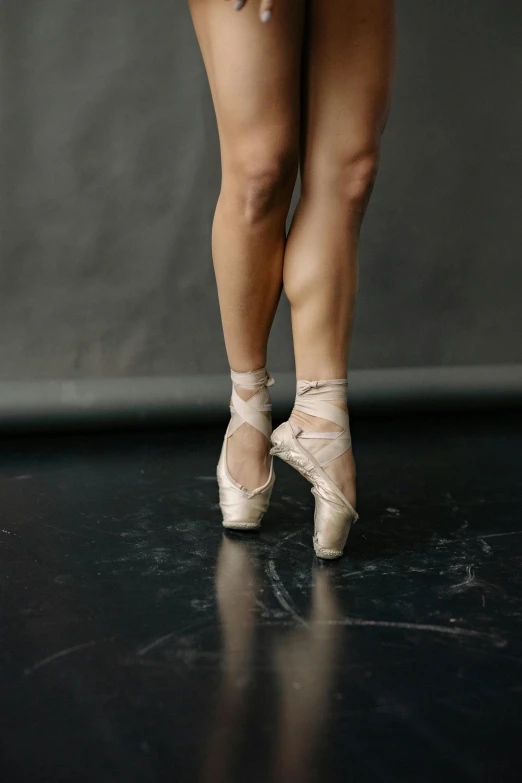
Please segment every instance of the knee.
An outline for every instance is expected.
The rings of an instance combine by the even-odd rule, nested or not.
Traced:
[[[366,152],[353,156],[341,161],[340,167],[339,184],[341,197],[348,205],[353,212],[360,214],[365,211],[378,170],[378,154],[375,150]]]
[[[242,153],[223,173],[223,181],[222,194],[237,216],[238,214],[249,223],[254,224],[272,214],[281,212],[286,217],[297,174],[298,154],[293,148],[284,146],[275,148],[268,145],[260,145]]]
[[[318,189],[324,194],[334,198],[339,205],[350,214],[362,215],[366,208],[378,170],[379,156],[378,149],[369,146],[331,156],[317,167],[312,177],[304,183],[303,189],[313,192]]]

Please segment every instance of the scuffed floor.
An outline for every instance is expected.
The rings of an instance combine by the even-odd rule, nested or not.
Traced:
[[[522,775],[522,416],[516,414],[354,421],[361,521],[354,527],[344,560],[324,565],[315,559],[311,546],[313,498],[305,481],[281,462],[271,509],[261,534],[222,534],[214,475],[221,435],[219,431],[39,437],[3,440],[0,461],[0,608],[0,780],[10,781],[152,781],[222,783],[349,781],[519,781]]]

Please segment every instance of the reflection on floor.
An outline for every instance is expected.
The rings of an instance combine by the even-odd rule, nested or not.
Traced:
[[[519,781],[522,770],[520,736],[522,707],[522,416],[512,414],[354,423],[361,518],[351,535],[345,559],[334,563],[316,561],[311,545],[313,498],[305,481],[280,462],[272,507],[260,534],[222,533],[214,475],[221,432],[124,434],[4,440],[0,458],[1,676],[0,781],[200,781],[204,783],[353,781]]]

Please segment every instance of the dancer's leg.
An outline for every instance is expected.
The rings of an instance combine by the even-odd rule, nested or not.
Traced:
[[[284,0],[269,24],[260,24],[256,3],[249,3],[239,14],[224,0],[188,0],[209,80],[217,119],[221,150],[222,184],[213,227],[212,247],[226,347],[231,368],[240,373],[265,367],[267,340],[282,287],[282,267],[285,242],[285,223],[295,182],[299,157],[300,65],[305,0]],[[268,478],[268,442],[262,434],[245,423],[231,438],[228,451],[228,465],[231,475],[241,484],[252,489],[263,484]],[[245,399],[253,393],[237,390]]]
[[[378,164],[380,138],[388,111],[394,52],[394,0],[310,0],[308,26],[308,68],[304,87],[302,169],[302,194],[287,243],[284,265],[284,285],[291,305],[297,378],[311,380],[346,378],[351,329],[357,286],[358,238],[362,218],[369,199]],[[325,469],[353,504],[355,498],[355,469],[352,452],[348,451]],[[292,421],[307,430],[325,431],[340,428],[315,417],[294,411]],[[306,440],[311,452],[324,445],[325,440]]]

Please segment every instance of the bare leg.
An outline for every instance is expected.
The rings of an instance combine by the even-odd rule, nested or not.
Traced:
[[[310,0],[308,34],[308,69],[304,83],[304,112],[302,158],[302,193],[287,243],[284,265],[284,284],[291,306],[297,375],[299,379],[320,380],[346,378],[352,324],[357,287],[358,241],[361,223],[377,170],[380,140],[388,112],[394,53],[394,0]],[[351,450],[329,465],[326,471],[351,502],[355,505],[355,467]],[[340,429],[336,424],[295,411],[290,420],[305,430],[323,431]],[[314,451],[324,445],[325,440],[307,440],[307,449]]]
[[[217,118],[221,150],[222,184],[213,227],[212,247],[226,347],[231,368],[238,372],[247,372],[265,367],[268,336],[282,288],[282,268],[285,243],[285,226],[299,161],[300,67],[305,0],[285,0],[269,24],[260,24],[256,3],[250,3],[239,13],[222,0],[189,0],[194,25],[205,63]],[[265,483],[269,474],[268,442],[260,432],[245,424],[230,438],[228,464],[231,475],[242,485],[252,489]],[[238,390],[246,400],[253,393]]]

